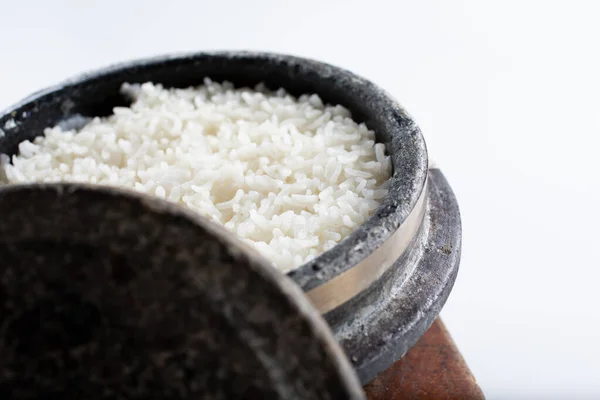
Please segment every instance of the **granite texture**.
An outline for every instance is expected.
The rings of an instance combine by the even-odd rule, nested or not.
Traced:
[[[358,380],[324,322],[293,283],[273,269],[253,251],[219,228],[195,215],[161,200],[119,190],[71,184],[2,186],[0,189],[0,315],[0,399],[213,399],[246,398],[277,399],[363,399]]]

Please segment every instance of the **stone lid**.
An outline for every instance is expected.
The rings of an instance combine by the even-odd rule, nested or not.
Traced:
[[[0,367],[0,399],[50,398],[107,399],[211,399],[240,398],[281,399],[360,399],[364,397],[355,374],[321,318],[294,283],[274,269],[254,251],[217,226],[188,211],[158,199],[118,189],[74,184],[0,186]]]

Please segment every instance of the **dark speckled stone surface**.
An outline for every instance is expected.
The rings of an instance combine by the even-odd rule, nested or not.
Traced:
[[[321,318],[308,304],[298,287],[222,230],[185,211],[159,200],[110,189],[70,185],[10,186],[0,188],[0,351],[0,399],[226,399],[230,398],[285,399],[361,399],[362,395],[358,380]]]

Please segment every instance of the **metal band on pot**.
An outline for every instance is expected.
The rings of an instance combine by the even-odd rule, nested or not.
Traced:
[[[425,182],[420,196],[411,212],[395,232],[378,248],[355,266],[330,280],[309,291],[307,295],[315,307],[324,314],[338,307],[366,289],[380,278],[398,259],[406,250],[418,231],[425,214],[427,193],[427,182]]]

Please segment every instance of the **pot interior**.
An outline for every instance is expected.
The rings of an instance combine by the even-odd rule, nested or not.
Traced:
[[[162,57],[119,65],[81,76],[65,83],[37,93],[0,115],[0,126],[5,134],[0,139],[0,153],[11,155],[17,153],[19,142],[42,135],[44,128],[62,124],[72,128],[80,126],[90,117],[110,115],[115,106],[127,106],[131,101],[119,91],[123,83],[143,83],[149,81],[162,84],[166,87],[185,87],[201,85],[205,76],[215,81],[230,81],[237,87],[264,83],[271,89],[285,88],[291,94],[317,93],[326,103],[343,105],[351,111],[354,120],[364,123],[375,132],[378,141],[384,143],[391,157],[394,171],[388,195],[370,218],[337,246],[288,274],[306,291],[314,288],[352,267],[380,246],[402,223],[414,207],[423,189],[427,172],[427,157],[425,145],[420,130],[398,104],[374,84],[345,70],[319,62],[295,57],[265,53],[222,52],[218,53],[203,53],[173,57]]]

